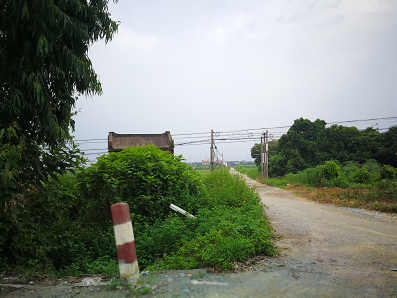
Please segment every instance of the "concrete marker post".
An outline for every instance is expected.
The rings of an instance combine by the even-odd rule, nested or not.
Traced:
[[[120,275],[121,279],[126,281],[127,284],[137,286],[141,286],[138,263],[136,253],[131,217],[128,204],[119,202],[111,206],[112,217],[113,221],[116,244]]]

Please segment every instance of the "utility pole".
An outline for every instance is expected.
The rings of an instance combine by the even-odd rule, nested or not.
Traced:
[[[264,175],[264,161],[265,163],[264,156],[264,137],[261,137],[261,143],[260,147],[261,151],[260,153],[261,157],[261,176],[263,179]]]
[[[266,148],[265,153],[265,179],[268,179],[268,130],[266,130],[265,144]]]
[[[213,153],[214,153],[213,146],[213,129],[211,129],[211,139],[210,154],[210,160],[211,172],[214,168],[214,164],[213,159],[214,158]]]

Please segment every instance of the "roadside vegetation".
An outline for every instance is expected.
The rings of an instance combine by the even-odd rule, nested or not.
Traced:
[[[373,160],[369,160],[363,164],[352,161],[346,162],[343,166],[333,161],[329,161],[322,165],[304,170],[295,174],[290,173],[282,177],[263,179],[258,169],[254,170],[237,167],[236,170],[264,184],[284,189],[292,190],[297,194],[307,197],[312,200],[346,207],[354,207],[385,212],[392,212],[397,213],[397,178],[396,169],[387,165],[382,165]]]
[[[258,169],[255,165],[238,165],[234,167],[234,168],[241,173],[246,175],[250,178],[256,180],[260,174],[260,173]]]
[[[289,131],[278,140],[269,142],[269,179],[265,180],[260,177],[259,167],[260,161],[260,144],[255,144],[251,150],[251,155],[255,160],[257,167],[256,171],[237,167],[236,169],[252,178],[275,187],[294,189],[298,193],[320,202],[331,203],[339,206],[358,207],[387,212],[397,212],[397,177],[396,173],[397,161],[397,126],[392,126],[387,131],[381,132],[371,127],[364,130],[359,130],[355,127],[347,127],[340,125],[332,125],[326,128],[326,122],[319,119],[313,122],[307,119],[300,118],[295,120]]]
[[[102,274],[109,275],[118,275],[117,257],[110,208],[112,204],[122,201],[129,204],[133,226],[139,266],[141,270],[168,269],[189,269],[210,267],[222,271],[234,268],[233,262],[241,262],[258,255],[275,255],[276,251],[273,245],[273,232],[270,224],[267,220],[258,196],[238,175],[232,176],[226,168],[213,171],[202,177],[191,167],[182,162],[182,158],[162,151],[153,146],[128,148],[119,153],[109,153],[98,158],[96,163],[89,166],[82,166],[64,174],[55,176],[45,183],[42,191],[54,199],[43,206],[35,203],[34,193],[25,206],[15,206],[14,208],[32,208],[41,215],[41,222],[32,227],[28,225],[18,235],[19,246],[4,246],[0,254],[0,269],[5,270],[19,269],[56,275]],[[197,218],[186,217],[174,211],[168,206],[172,203],[192,214]],[[25,224],[21,222],[13,224]]]

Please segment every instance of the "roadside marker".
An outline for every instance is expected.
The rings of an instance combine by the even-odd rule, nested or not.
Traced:
[[[121,279],[123,279],[130,285],[141,286],[138,263],[136,253],[131,217],[128,204],[119,202],[111,206],[111,208],[116,244],[120,275]]]

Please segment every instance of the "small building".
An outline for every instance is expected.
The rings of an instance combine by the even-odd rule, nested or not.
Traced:
[[[166,133],[160,134],[118,134],[113,132],[109,132],[108,139],[108,152],[119,152],[124,149],[128,147],[144,147],[150,144],[155,146],[162,150],[173,154],[175,146],[174,147],[174,142],[169,131],[164,132]]]
[[[209,159],[204,159],[206,160],[202,160],[202,165],[205,166],[203,165],[207,166],[211,164],[210,163]]]

